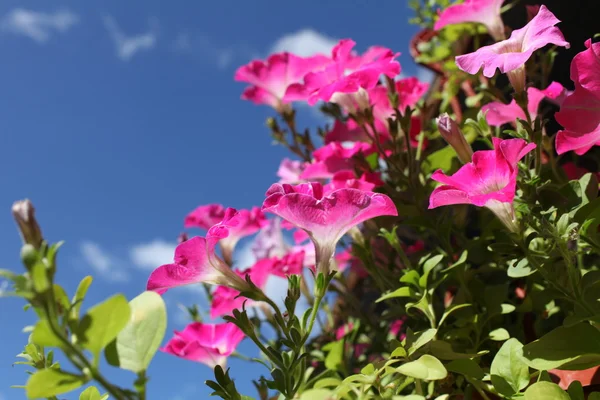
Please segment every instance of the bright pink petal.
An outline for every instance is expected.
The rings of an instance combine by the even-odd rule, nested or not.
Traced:
[[[225,208],[220,204],[210,204],[198,207],[187,215],[184,222],[184,227],[187,228],[195,227],[207,230],[214,225],[218,223],[223,219],[225,212]]]
[[[448,25],[464,23],[468,22],[475,23],[480,23],[486,26],[491,36],[498,40],[504,39],[504,25],[501,18],[501,7],[504,0],[466,0],[464,3],[456,4],[449,7],[442,11],[434,26],[434,30],[439,30]]]

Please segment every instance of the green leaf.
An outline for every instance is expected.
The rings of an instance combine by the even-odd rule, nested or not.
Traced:
[[[76,290],[76,292],[71,302],[72,305],[70,318],[75,320],[79,320],[79,311],[81,307],[82,303],[93,280],[92,276],[85,276],[80,282]]]
[[[537,382],[532,385],[525,391],[524,396],[524,400],[542,400],[546,399],[559,400],[571,400],[570,396],[557,385],[557,384],[549,382]]]
[[[39,321],[35,326],[31,337],[31,341],[39,346],[50,347],[61,347],[62,344],[58,337],[53,333],[47,320],[44,319]]]
[[[453,372],[458,373],[477,380],[480,380],[484,378],[485,374],[483,370],[477,363],[470,359],[458,359],[452,361],[446,365],[447,370]]]
[[[131,310],[131,315],[128,324],[118,334],[116,340],[116,351],[118,359],[118,366],[123,369],[132,371],[137,373],[146,370],[159,347],[166,331],[167,317],[165,304],[161,296],[155,292],[146,291],[130,301],[129,305]]]
[[[77,329],[77,334],[80,345],[89,350],[96,356],[100,353],[103,348],[116,338],[119,333],[127,324],[130,318],[131,313],[129,305],[126,299],[123,295],[118,294],[99,304],[89,309],[87,313],[82,319]]]
[[[440,325],[441,326],[448,316],[454,312],[463,308],[470,307],[471,305],[472,304],[464,303],[466,304],[461,304],[453,305],[446,309],[446,310],[442,316],[438,324],[438,329]]]
[[[427,330],[414,334],[410,339],[410,345],[407,337],[408,354],[409,356],[413,354],[420,348],[430,342],[435,337],[437,333],[437,329],[427,329]]]
[[[497,328],[489,333],[489,337],[491,340],[498,341],[504,341],[509,339],[510,338],[510,334],[509,333],[506,329],[502,328]]]
[[[588,397],[588,399],[586,400],[600,400],[600,392],[592,392]]]
[[[600,331],[593,327],[587,323],[580,323],[569,327],[562,326],[557,328],[535,341],[526,345],[523,349],[523,355],[526,363],[532,368],[539,370],[548,370],[558,368],[568,370],[580,370],[589,368],[600,365]]]
[[[416,295],[415,290],[408,286],[405,286],[388,293],[385,294],[378,299],[377,298],[376,302],[380,302],[391,298],[402,297],[409,297],[414,298]]]
[[[537,271],[536,269],[529,265],[529,261],[525,258],[517,261],[516,259],[511,261],[507,270],[507,275],[512,278],[520,278],[525,277],[531,275]]]
[[[568,393],[571,400],[585,400],[585,396],[583,388],[581,382],[577,381],[572,381],[567,390]]]
[[[417,289],[420,288],[419,284],[419,280],[420,276],[418,272],[414,270],[408,270],[400,279],[401,284],[402,283],[407,283],[412,285],[416,287]]]
[[[33,265],[31,272],[31,276],[33,284],[35,291],[39,293],[43,293],[50,288],[50,282],[47,275],[47,270],[45,264],[42,262],[38,262]]]
[[[420,287],[427,287],[428,279],[430,273],[443,259],[445,255],[439,254],[428,259],[423,265],[423,274],[419,280]]]
[[[330,390],[326,389],[311,389],[306,391],[301,394],[299,400],[329,400],[334,398],[334,392]]]
[[[517,393],[529,384],[529,369],[523,358],[523,346],[516,338],[512,338],[504,343],[494,358],[491,365],[490,371],[492,383],[498,392],[505,396],[510,397]]]
[[[28,380],[25,388],[27,397],[31,399],[40,398],[46,398],[69,392],[78,388],[87,382],[86,377],[74,375],[57,369],[42,369],[33,374]]]
[[[445,360],[451,360],[476,357],[482,355],[486,353],[486,351],[482,351],[481,354],[472,354],[458,353],[453,350],[452,345],[448,342],[440,340],[429,342],[428,349],[430,353],[440,359]]]
[[[330,370],[337,371],[343,365],[344,343],[344,339],[338,341],[329,343],[326,349],[329,351],[325,359],[325,367]]]
[[[417,379],[421,379],[430,381],[433,380],[440,380],[446,378],[447,374],[447,371],[443,364],[435,357],[426,354],[422,356],[417,360],[406,363],[397,368],[397,372],[403,375]]]
[[[79,395],[79,400],[101,400],[101,395],[97,388],[93,386],[91,386],[87,388]]]

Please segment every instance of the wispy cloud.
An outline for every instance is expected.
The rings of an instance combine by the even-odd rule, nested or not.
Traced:
[[[60,10],[50,13],[39,12],[20,8],[16,8],[9,12],[0,22],[0,26],[3,31],[19,35],[24,35],[41,44],[47,42],[55,32],[65,33],[74,25],[79,22],[79,16],[66,9]]]
[[[126,270],[126,264],[103,250],[97,243],[90,241],[83,241],[80,246],[80,252],[86,264],[93,269],[102,277],[107,280],[117,282],[123,282],[128,280],[129,276]]]
[[[160,239],[156,239],[147,243],[142,243],[134,246],[130,249],[129,254],[132,263],[138,268],[148,270],[152,270],[161,265],[173,262],[173,257],[177,244],[173,242],[168,242]]]
[[[324,54],[329,54],[332,48],[337,44],[337,40],[314,30],[309,28],[307,28],[297,32],[284,35],[277,40],[272,46],[269,53],[281,52],[285,51],[293,53],[300,56],[311,56],[319,53]]]
[[[103,17],[104,25],[115,45],[118,57],[124,61],[128,61],[132,59],[134,55],[141,51],[147,51],[151,49],[155,46],[157,39],[157,34],[155,29],[151,29],[147,32],[131,36],[126,36],[118,25],[115,19],[109,15]]]
[[[204,60],[214,64],[218,69],[224,69],[228,67],[233,63],[236,56],[240,57],[250,53],[245,47],[235,46],[227,46],[221,45],[214,40],[204,35],[192,35],[188,33],[179,33],[173,42],[172,46],[174,50],[180,53],[199,56]]]

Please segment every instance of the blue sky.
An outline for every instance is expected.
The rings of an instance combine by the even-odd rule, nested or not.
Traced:
[[[327,50],[336,39],[350,37],[357,41],[360,52],[377,43],[403,53],[400,59],[406,75],[418,73],[408,54],[408,41],[417,28],[407,25],[410,11],[402,0],[361,1],[319,1],[287,2],[262,0],[206,2],[194,1],[28,1],[4,0],[0,5],[0,50],[3,56],[0,78],[0,257],[0,267],[20,271],[18,254],[20,242],[9,212],[12,201],[27,197],[35,203],[46,239],[67,241],[59,256],[59,280],[71,294],[81,278],[90,273],[95,277],[87,303],[87,307],[119,291],[132,298],[143,290],[150,270],[171,258],[176,236],[182,231],[184,215],[198,205],[215,202],[239,208],[261,204],[285,151],[272,145],[264,120],[273,113],[266,107],[258,107],[238,99],[245,85],[233,81],[234,70],[254,57],[265,57],[272,49],[309,53]],[[204,398],[210,392],[202,383],[213,375],[209,368],[159,353],[150,368],[150,399],[182,400]],[[20,299],[0,299],[1,338],[0,355],[0,400],[25,399],[24,393],[8,387],[26,381],[24,368],[11,365],[27,339],[20,329],[33,321],[31,314],[22,312]],[[185,321],[176,304],[198,301],[198,292],[182,289],[164,295],[169,306],[169,332],[183,328]],[[250,380],[267,371],[236,360],[229,363],[243,393],[254,395]],[[300,124],[311,126],[325,122],[308,109],[300,109]],[[107,374],[122,383],[133,382],[132,374],[112,369]],[[252,345],[244,342],[239,350],[254,352]],[[75,400],[75,395],[60,397]]]

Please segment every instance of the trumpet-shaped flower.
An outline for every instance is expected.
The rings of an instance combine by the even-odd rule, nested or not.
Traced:
[[[255,233],[268,224],[268,220],[259,207],[254,207],[249,210],[243,209],[232,215],[229,220],[223,220],[223,224],[227,226],[228,230],[227,236],[223,237],[219,242],[224,260],[228,262],[231,265],[234,249],[239,240]]]
[[[285,255],[288,251],[289,247],[284,239],[282,229],[282,220],[278,218],[269,219],[269,223],[261,229],[254,239],[251,249],[256,259],[261,259],[265,258],[278,257]]]
[[[190,324],[181,332],[175,331],[174,336],[161,350],[162,351],[186,359],[202,363],[212,368],[218,365],[224,367],[228,356],[233,353],[238,344],[243,340],[244,334],[239,328],[232,323],[210,324],[206,324],[198,322],[194,322]]]
[[[305,96],[309,104],[313,105],[320,100],[327,102],[335,102],[350,112],[369,107],[366,91],[376,86],[381,76],[385,75],[392,79],[401,72],[400,64],[395,60],[399,53],[394,54],[391,50],[381,47],[371,47],[361,56],[355,54],[352,50],[356,43],[349,39],[343,39],[332,50],[331,62],[322,69],[307,74],[304,78],[304,84],[290,86],[290,90],[284,99]]]
[[[517,119],[527,120],[527,117],[522,109],[514,99],[508,105],[500,102],[492,102],[487,104],[482,107],[484,114],[489,125],[494,126],[500,126],[507,123],[516,123]],[[552,82],[546,89],[542,90],[531,87],[527,89],[528,99],[527,107],[529,116],[532,120],[537,117],[539,105],[545,98],[559,102],[566,91],[564,87],[559,82]]]
[[[277,172],[277,175],[280,179],[280,183],[296,184],[301,182],[302,180],[300,176],[304,170],[305,163],[301,161],[286,158],[282,160]]]
[[[219,204],[209,204],[207,205],[199,206],[191,212],[185,217],[184,224],[184,228],[198,228],[207,230],[216,224],[222,221],[225,214],[225,207]]]
[[[209,229],[206,238],[200,237],[194,237],[179,244],[176,248],[173,263],[160,266],[151,273],[147,283],[147,290],[155,291],[162,294],[170,288],[197,283],[205,283],[228,286],[240,291],[249,290],[249,285],[241,278],[216,254],[215,250],[217,243],[229,235],[230,224],[236,223],[237,211],[230,208],[225,211],[225,219]]]
[[[525,27],[513,31],[509,39],[501,41],[489,46],[482,47],[472,53],[456,57],[456,64],[462,70],[471,74],[475,74],[483,67],[483,75],[489,78],[493,77],[497,69],[507,74],[510,82],[518,93],[525,89],[525,75],[524,64],[535,51],[549,44],[568,48],[569,44],[564,38],[560,30],[555,25],[560,22],[543,4],[538,13]]]
[[[263,210],[277,215],[307,232],[314,244],[316,251],[316,258],[318,271],[328,274],[330,261],[334,254],[336,245],[343,235],[355,226],[367,220],[378,216],[389,215],[397,216],[397,210],[391,199],[387,195],[354,189],[340,189],[324,196],[323,186],[319,183],[313,182],[294,186],[290,185],[273,184],[266,193],[267,197],[263,204]]]
[[[366,157],[375,151],[371,144],[360,142],[355,143],[352,147],[347,148],[338,142],[332,142],[313,152],[314,160],[311,164],[305,164],[305,168],[300,177],[305,180],[326,179],[330,178],[336,173],[340,171],[353,170],[355,164],[352,157],[362,152]]]
[[[556,121],[563,126],[564,130],[559,131],[556,136],[556,148],[559,155],[571,150],[580,155],[585,153],[592,147],[600,144],[600,69],[598,65],[600,58],[600,43],[593,43],[589,39],[585,44],[587,49],[577,54],[574,58],[571,65],[571,78],[575,84],[575,90],[564,101],[559,112],[555,114]]]
[[[334,174],[330,182],[324,186],[324,192],[327,194],[339,189],[348,188],[352,188],[367,191],[371,191],[376,187],[383,186],[384,184],[378,173],[365,173],[358,178],[353,171],[345,171],[341,171]]]
[[[448,25],[464,23],[479,23],[485,25],[489,33],[495,40],[500,41],[505,39],[503,22],[501,18],[501,7],[504,0],[468,0],[459,4],[455,4],[447,8],[440,13],[439,17],[434,26],[435,31],[439,30]]]
[[[305,75],[312,70],[320,68],[329,62],[329,58],[323,55],[304,58],[286,52],[271,55],[265,62],[261,60],[255,60],[239,68],[235,74],[235,80],[252,84],[242,93],[242,98],[252,101],[257,104],[267,104],[280,112],[288,110],[290,102],[296,100],[292,94],[286,96],[289,85],[301,83]]]
[[[514,231],[518,229],[515,219],[513,204],[515,194],[519,160],[536,147],[533,143],[528,143],[522,139],[505,139],[493,138],[494,149],[474,152],[471,163],[463,165],[453,176],[447,176],[440,169],[432,175],[432,179],[441,183],[431,194],[429,208],[455,204],[472,204],[478,206],[485,206],[495,213],[498,217],[510,230]]]

